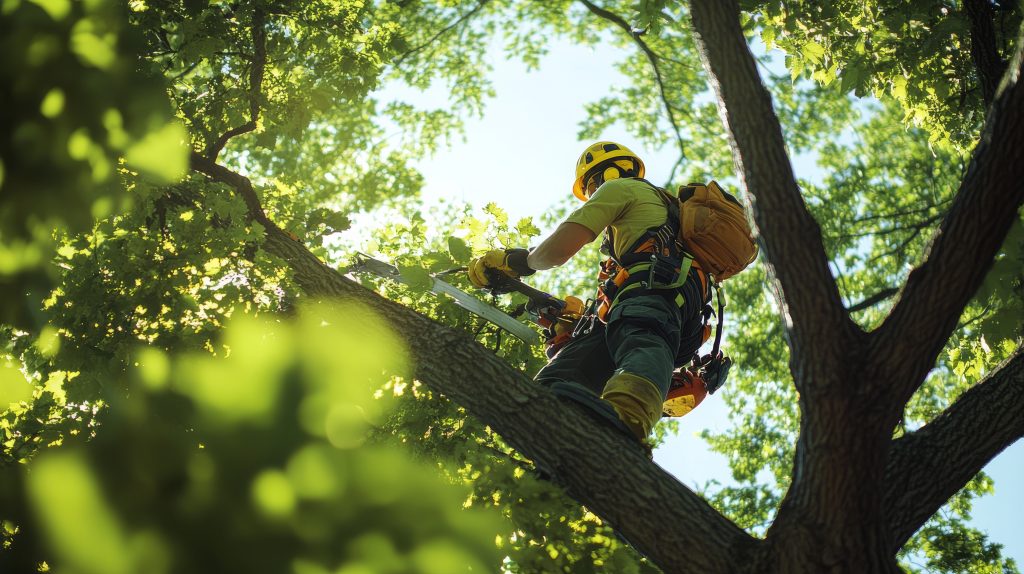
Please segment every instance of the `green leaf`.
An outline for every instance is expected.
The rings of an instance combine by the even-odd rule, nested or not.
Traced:
[[[451,256],[456,263],[463,264],[468,263],[472,257],[472,251],[463,239],[449,235],[448,240],[448,250]]]
[[[528,237],[536,236],[540,234],[540,229],[534,225],[531,217],[524,217],[519,220],[516,225],[516,229],[519,233]]]
[[[457,266],[446,251],[432,251],[421,255],[418,261],[419,265],[427,268],[430,273],[436,273],[449,270]]]
[[[907,79],[901,75],[896,75],[892,81],[892,95],[898,99],[905,99],[907,95]]]
[[[351,221],[347,215],[343,213],[335,211],[330,211],[324,219],[325,224],[329,227],[330,231],[334,233],[345,231],[351,227]]]
[[[433,279],[427,270],[417,265],[398,265],[399,271],[403,281],[411,287],[414,291],[421,292],[429,291],[433,285]]]
[[[852,65],[844,69],[841,76],[840,90],[845,93],[858,88],[861,85],[864,72],[864,70],[858,66]]]
[[[801,52],[805,58],[816,64],[820,64],[825,53],[825,48],[819,44],[813,41],[809,41],[801,47]]]
[[[489,202],[484,208],[484,211],[494,217],[498,224],[502,225],[506,225],[508,221],[508,216],[506,211],[493,202]]]
[[[790,70],[791,81],[795,82],[799,78],[803,71],[803,61],[798,57],[791,55],[787,55],[785,58],[786,67]]]

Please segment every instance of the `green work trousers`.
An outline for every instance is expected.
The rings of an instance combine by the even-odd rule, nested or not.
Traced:
[[[546,386],[560,381],[578,383],[600,396],[607,380],[618,370],[638,375],[654,383],[660,390],[663,398],[667,396],[680,339],[681,310],[664,296],[653,294],[636,296],[617,303],[608,314],[607,325],[595,321],[594,328],[590,333],[576,337],[564,347],[537,374],[534,380]]]

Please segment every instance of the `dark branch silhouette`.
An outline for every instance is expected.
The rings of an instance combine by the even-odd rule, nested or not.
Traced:
[[[899,300],[886,320],[876,333],[873,356],[895,384],[886,387],[895,409],[890,416],[898,418],[903,405],[923,382],[944,345],[956,327],[961,313],[985,278],[1024,200],[1024,128],[1024,120],[1020,112],[1024,107],[1024,87],[1019,77],[1024,70],[1023,43],[1019,40],[1011,68],[989,110],[981,137],[953,203],[935,233],[924,261],[912,270]]]
[[[871,307],[898,294],[900,290],[897,288],[887,288],[879,292],[848,308],[848,313],[854,313]]]
[[[225,184],[234,189],[245,202],[250,219],[257,221],[265,225],[271,222],[266,215],[256,192],[249,179],[217,163],[203,155],[193,151],[190,156],[190,165],[193,170],[208,176],[214,180]]]
[[[999,57],[993,20],[994,12],[991,0],[964,0],[963,9],[970,24],[970,47],[972,59],[975,65],[985,104],[990,105],[995,97],[999,83],[1007,67],[1007,63]]]
[[[250,67],[248,96],[250,121],[230,129],[219,137],[206,148],[205,156],[215,162],[217,158],[230,139],[239,135],[255,131],[257,127],[261,110],[262,85],[267,57],[266,48],[266,13],[258,4],[254,10],[252,25],[252,37],[254,49],[254,55]]]
[[[473,8],[450,24],[436,33],[423,43],[397,56],[394,61],[395,66],[400,64],[410,56],[430,46],[440,38],[449,32],[473,17],[483,9],[491,0],[481,0]]]
[[[685,160],[685,144],[675,115],[676,109],[670,102],[659,62],[660,57],[626,21],[616,14],[602,8],[587,0],[578,0],[583,4],[595,15],[612,23],[626,32],[645,54],[653,68],[661,99],[664,105],[667,117],[673,129],[680,155]]]

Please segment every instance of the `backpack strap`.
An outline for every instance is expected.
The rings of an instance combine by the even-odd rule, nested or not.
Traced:
[[[670,226],[676,231],[676,235],[679,236],[679,221],[680,215],[678,199],[672,196],[669,192],[662,188],[643,178],[633,178],[650,186],[657,194],[667,208],[668,214],[666,225]]]

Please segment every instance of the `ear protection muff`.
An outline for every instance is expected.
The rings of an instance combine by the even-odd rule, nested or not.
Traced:
[[[602,177],[605,182],[609,181],[613,179],[617,179],[621,177],[621,173],[618,167],[614,166],[610,166],[603,171]]]

